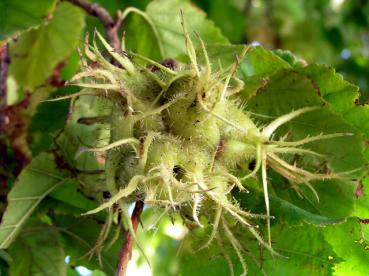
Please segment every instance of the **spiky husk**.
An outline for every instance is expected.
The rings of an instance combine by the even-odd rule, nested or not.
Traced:
[[[112,49],[99,33],[95,33],[115,62],[110,62],[101,53],[94,42],[92,46],[86,40],[83,70],[70,81],[72,85],[83,87],[82,92],[63,98],[73,98],[85,95],[94,95],[108,98],[112,103],[112,112],[108,119],[104,119],[104,123],[108,124],[110,129],[110,142],[102,148],[81,148],[77,156],[91,152],[106,152],[105,170],[107,187],[112,197],[97,208],[84,214],[89,215],[109,208],[108,222],[104,228],[96,250],[106,237],[110,229],[112,213],[121,210],[134,237],[127,211],[127,204],[140,200],[151,206],[179,213],[184,220],[194,223],[199,227],[204,227],[204,222],[212,228],[209,238],[199,249],[209,246],[215,239],[222,248],[225,238],[235,250],[245,271],[246,266],[242,253],[242,245],[233,234],[232,228],[236,225],[244,227],[266,248],[273,254],[277,254],[271,246],[269,201],[268,194],[267,165],[293,183],[306,185],[315,191],[309,183],[313,180],[320,180],[343,177],[344,174],[315,174],[287,163],[280,155],[287,154],[319,154],[300,147],[317,140],[349,135],[348,133],[320,135],[297,141],[273,140],[273,135],[277,128],[304,113],[316,111],[317,107],[308,107],[297,110],[277,118],[267,126],[257,126],[241,105],[238,94],[243,89],[243,82],[237,78],[235,74],[242,59],[249,48],[245,47],[232,66],[213,73],[204,43],[199,39],[205,64],[198,64],[195,50],[184,24],[184,35],[190,64],[181,64],[174,61],[166,62],[165,66],[133,53],[124,52],[120,53]],[[248,192],[241,181],[257,175],[260,170],[266,209],[265,214],[254,214],[242,209],[232,195],[232,190],[237,189],[242,192]],[[268,238],[264,240],[258,230],[258,219],[266,219],[268,228]],[[255,159],[255,168],[251,171],[242,171],[239,165],[248,163]]]

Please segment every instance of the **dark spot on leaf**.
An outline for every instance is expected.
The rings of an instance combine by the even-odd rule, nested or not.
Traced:
[[[262,82],[261,80],[260,84],[255,93],[257,95],[263,91],[265,89],[269,82],[269,79],[262,79]]]
[[[314,89],[317,94],[317,95],[321,97],[321,93],[319,85],[315,82],[316,81],[310,78],[309,79],[311,82]]]
[[[359,219],[360,223],[365,224],[369,224],[369,219],[367,218],[365,219]]]
[[[62,79],[61,72],[64,67],[65,67],[66,63],[65,61],[62,61],[57,64],[52,73],[52,74],[47,81],[48,84],[55,87],[62,87],[64,86],[66,81]]]
[[[255,169],[256,164],[256,160],[254,158],[248,165],[248,169],[251,171]]]
[[[364,187],[361,181],[360,181],[356,189],[356,194],[355,192],[356,198],[360,198],[360,197],[364,196]]]
[[[104,199],[108,199],[111,198],[111,195],[109,191],[104,191],[102,192],[103,196]]]

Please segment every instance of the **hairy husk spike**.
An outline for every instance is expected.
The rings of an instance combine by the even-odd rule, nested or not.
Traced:
[[[139,200],[153,207],[165,209],[160,217],[175,212],[193,225],[211,229],[208,238],[199,250],[206,248],[216,240],[230,268],[230,275],[234,274],[232,263],[224,248],[225,241],[233,248],[243,269],[243,276],[248,270],[243,254],[243,245],[234,229],[239,227],[273,255],[280,256],[272,247],[271,222],[273,210],[270,210],[268,168],[274,170],[294,185],[306,185],[319,200],[319,196],[310,181],[348,177],[351,172],[314,173],[289,163],[287,157],[291,155],[310,155],[317,159],[325,157],[319,153],[302,147],[309,143],[325,139],[342,139],[351,133],[337,133],[321,134],[296,141],[287,141],[287,136],[275,139],[275,132],[283,125],[308,112],[316,112],[320,107],[308,106],[273,119],[267,126],[261,126],[251,118],[252,113],[244,111],[245,106],[237,97],[245,84],[236,77],[236,71],[250,47],[245,47],[228,69],[212,70],[205,44],[198,35],[200,49],[205,59],[205,64],[198,64],[199,59],[182,14],[182,22],[186,48],[190,64],[178,64],[176,60],[167,66],[133,53],[129,55],[113,50],[96,30],[94,36],[100,40],[114,62],[109,62],[98,49],[94,40],[91,47],[86,36],[85,57],[91,64],[85,63],[82,71],[73,78],[70,84],[84,88],[81,92],[55,99],[59,100],[94,95],[112,101],[111,113],[103,122],[110,129],[110,140],[103,145],[91,147],[81,147],[76,156],[105,152],[105,165],[106,188],[112,197],[93,210],[88,211],[83,215],[92,215],[105,209],[109,210],[108,220],[93,252],[99,253],[110,229],[112,213],[121,211],[132,237],[136,239],[127,210],[127,205]],[[252,178],[257,178],[264,193],[265,214],[255,214],[241,206],[231,193],[237,190],[242,193],[249,192],[244,186]],[[263,237],[258,225],[258,219],[266,220],[267,238]],[[252,161],[256,165],[249,170],[241,169]]]

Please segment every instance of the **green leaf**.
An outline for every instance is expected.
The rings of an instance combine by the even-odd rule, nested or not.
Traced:
[[[44,153],[33,159],[31,163],[23,170],[14,186],[8,195],[8,206],[3,216],[1,225],[0,226],[0,248],[8,248],[9,246],[14,240],[24,224],[37,206],[43,198],[56,188],[60,186],[67,181],[69,174],[57,168],[52,155]]]
[[[78,183],[77,184],[75,180],[70,180],[65,183],[50,193],[50,196],[55,199],[57,199],[79,209],[87,211],[95,208],[98,206],[97,203],[87,198],[77,191]]]
[[[245,16],[241,10],[235,7],[233,2],[231,1],[215,0],[208,1],[208,5],[209,3],[208,14],[209,18],[218,24],[221,29],[233,43],[239,43],[243,40],[245,33]]]
[[[310,209],[302,203],[302,207],[295,204],[298,197],[294,191],[290,191],[289,196],[290,197],[282,198],[277,195],[271,195],[269,199],[272,212],[276,219],[272,220],[271,222],[277,225],[281,223],[291,226],[300,226],[308,224],[318,227],[323,227],[329,225],[338,224],[344,222],[347,218],[334,218],[318,214],[316,209]],[[249,181],[245,182],[251,192],[247,194],[241,192],[235,193],[236,198],[243,208],[249,209],[255,213],[259,212],[265,208],[264,203],[264,196],[263,191],[258,182],[252,183]],[[285,189],[285,184],[281,181],[282,177],[277,178],[277,174],[271,173],[268,175],[275,185],[279,185],[279,189]],[[286,189],[291,188],[288,185]]]
[[[287,50],[286,50],[276,49],[278,50],[274,50],[273,53],[281,58],[285,61],[289,63],[292,67],[301,67],[305,65],[306,63],[306,61],[304,61],[295,56],[294,54]]]
[[[331,244],[335,253],[345,261],[335,264],[334,271],[334,275],[354,275],[352,276],[366,275],[368,271],[369,255],[369,240],[364,239],[362,231],[364,227],[368,228],[368,225],[361,225],[357,219],[350,219],[347,223],[334,227],[328,227],[324,232],[325,239]]]
[[[95,254],[93,258],[89,258],[89,252],[95,245],[99,236],[103,223],[86,217],[82,218],[81,217],[75,218],[71,216],[66,216],[58,215],[55,219],[55,224],[62,234],[64,247],[65,249],[66,255],[70,256],[70,266],[83,266],[91,270],[95,269],[99,269],[109,275],[114,275],[116,271],[117,258],[119,255],[119,251],[122,244],[122,239],[123,235],[122,233],[109,250],[102,248],[101,257],[102,266],[101,268]],[[115,234],[115,230],[118,226],[114,224],[109,234],[106,246]]]
[[[75,270],[68,266],[67,269],[67,276],[80,276],[80,274]]]
[[[368,105],[364,105],[358,106],[357,104],[359,100],[359,88],[356,86],[343,79],[342,75],[336,73],[334,69],[328,66],[320,65],[311,65],[305,68],[301,68],[299,71],[307,76],[318,88],[317,92],[323,97],[326,102],[328,102],[332,110],[337,113],[342,115],[344,119],[359,131],[369,140],[369,109]]]
[[[63,80],[68,80],[76,74],[80,67],[80,57],[78,53],[76,51],[72,53],[66,62],[66,64],[63,68],[60,73]]]
[[[272,52],[267,50],[261,46],[259,46],[250,50],[241,66],[241,74],[245,77],[255,76],[258,75],[263,76],[272,74],[277,72],[282,69],[290,68],[290,65],[284,60],[277,55]]]
[[[327,166],[336,173],[364,168],[366,162],[363,156],[362,138],[355,129],[345,122],[341,117],[334,114],[327,108],[323,107],[318,110],[301,115],[280,129],[274,139],[289,133],[287,140],[292,141],[323,133],[352,133],[356,135],[318,141],[307,144],[306,148],[325,155],[324,158],[315,159],[307,155],[295,161],[297,166],[302,167],[313,172],[320,168]],[[325,101],[316,93],[316,89],[308,78],[298,73],[285,69],[268,78],[267,82],[247,104],[248,110],[257,114],[270,116],[269,120],[255,114],[255,119],[262,124],[269,122],[274,118],[306,106],[322,106]],[[358,171],[345,180],[316,181],[312,183],[320,198],[318,203],[312,193],[300,185],[305,196],[303,200],[297,196],[290,183],[285,183],[284,179],[274,177],[269,181],[278,196],[302,208],[314,213],[335,218],[342,218],[350,215],[354,207],[356,183],[351,180],[360,177],[362,172]],[[339,199],[340,205],[336,204]],[[292,162],[291,158],[286,160]]]
[[[161,61],[163,58],[160,48],[161,47],[159,43],[160,40],[156,37],[150,24],[138,14],[133,14],[128,18],[127,22],[126,35],[127,33],[126,47],[130,50],[150,58],[154,60]],[[139,31],[136,30],[139,25],[140,27]]]
[[[59,130],[63,128],[68,113],[69,103],[68,101],[56,101],[54,102],[44,102],[38,105],[35,113],[32,117],[32,120],[28,130],[28,138],[31,142],[30,147],[34,156],[42,152],[50,149],[53,145],[54,136],[56,135]],[[75,87],[69,87],[71,86],[61,88],[51,94],[51,97],[55,97],[78,91]]]
[[[278,220],[286,222],[289,225],[301,225],[305,223],[310,224],[316,226],[323,226],[327,225],[341,223],[346,219],[341,219],[331,218],[315,214],[307,211],[283,199],[276,197],[271,197],[270,200],[271,205],[271,209],[274,210],[274,213]]]
[[[188,251],[182,254],[180,266],[180,274],[178,275],[184,276],[189,275],[196,276],[209,275],[216,276],[229,275],[229,269],[226,262],[221,254],[221,252],[213,247],[209,247],[211,248],[204,250],[201,252],[194,253],[190,251]],[[232,258],[232,262],[236,266],[235,270],[236,274],[234,275],[241,275],[241,271],[239,268],[238,260],[236,258]],[[228,254],[232,255],[232,248],[227,248]]]
[[[9,271],[11,276],[43,276],[56,275],[61,276],[66,275],[66,266],[64,261],[65,256],[60,237],[58,231],[51,227],[45,225],[33,224],[23,229],[18,238],[9,249],[9,252],[13,259],[10,266]]]
[[[355,85],[343,79],[341,74],[336,73],[335,69],[329,66],[313,64],[303,67],[295,59],[289,62],[295,68],[291,69],[296,73],[300,73],[310,81],[316,92],[325,102],[329,103],[329,107],[336,113],[341,115],[345,121],[354,127],[369,140],[369,109],[368,105],[357,105],[359,100],[359,88]],[[288,59],[294,59],[288,52],[278,51],[273,54],[259,47],[250,52],[246,62],[247,66],[243,63],[242,72],[247,76],[263,74],[274,72],[275,73],[286,66],[276,60],[276,55]]]
[[[263,267],[268,275],[296,275],[297,270],[299,275],[303,276],[318,275],[331,275],[333,266],[335,263],[340,261],[340,259],[334,252],[331,245],[325,241],[322,229],[311,225],[305,225],[298,227],[287,227],[283,225],[274,228],[272,234],[274,238],[273,241],[273,246],[276,251],[286,257],[286,258],[267,256],[263,262]]]
[[[91,276],[105,276],[107,275],[103,272],[99,270],[93,270]]]
[[[251,239],[246,239],[244,230],[237,234],[238,241],[244,245],[248,253],[244,254],[248,265],[248,275],[262,275],[262,270],[268,275],[281,275],[292,276],[298,274],[303,276],[318,275],[365,275],[367,270],[367,266],[369,254],[367,242],[363,236],[362,228],[356,219],[350,219],[339,224],[318,227],[308,224],[302,224],[298,226],[289,226],[284,223],[280,223],[272,228],[272,237],[273,248],[284,257],[271,256],[268,252],[263,251],[255,241]],[[206,274],[217,276],[229,274],[227,266],[221,255],[220,249],[213,246],[199,252],[194,252],[189,249],[188,241],[194,237],[190,237],[182,241],[181,253],[179,256],[181,275],[202,275]],[[230,247],[223,247],[233,260],[235,275],[239,275],[240,265]],[[257,263],[262,264],[260,268]],[[249,257],[251,253],[254,257]],[[259,255],[257,252],[262,250]]]
[[[189,1],[171,0],[157,0],[152,2],[148,5],[144,14],[146,18],[134,18],[131,22],[127,34],[127,48],[134,51],[152,58],[174,58],[186,52],[180,13],[182,9],[189,33],[194,42],[199,43],[194,33],[195,30],[206,43],[228,43],[228,40],[221,34],[220,30],[216,27],[212,21],[206,19],[206,14],[198,8],[194,7]],[[154,35],[159,48],[154,51],[152,48],[157,46],[152,43]],[[145,19],[146,23],[143,23]]]
[[[221,44],[215,43],[217,44],[206,44],[206,48],[209,59],[211,64],[212,70],[216,71],[222,69],[227,68],[236,62],[236,56],[239,56],[243,49],[245,45],[239,45]],[[201,64],[205,64],[205,58],[203,54],[202,49],[197,49],[198,61]]]
[[[33,0],[28,1],[16,0],[0,0],[0,41],[14,36],[18,33],[32,27],[36,27],[42,23],[44,19],[46,19],[50,12],[51,13],[54,6],[55,0],[45,0],[41,1]]]
[[[299,227],[287,227],[282,224],[273,228],[274,248],[289,259],[278,258],[266,256],[263,262],[263,267],[268,274],[295,275],[297,270],[300,275],[365,275],[367,271],[367,265],[369,261],[368,240],[363,236],[364,227],[369,227],[366,225],[360,225],[357,219],[352,218],[339,224],[322,227],[317,228],[311,225],[303,225]]]
[[[353,215],[357,216],[361,218],[365,218],[365,219],[369,218],[369,195],[368,191],[369,183],[369,177],[367,176],[362,179],[362,180],[358,185],[357,187],[356,194],[355,209]]]
[[[56,10],[50,23],[43,25],[39,28],[23,34],[18,40],[10,45],[11,61],[10,72],[16,79],[19,84],[27,88],[32,89],[40,85],[51,75],[54,68],[57,64],[71,54],[78,44],[80,34],[84,24],[84,14],[80,9],[68,3],[61,3]]]
[[[252,239],[246,238],[244,230],[236,235],[237,239],[246,249],[247,254],[243,254],[248,266],[248,275],[263,275],[262,270],[267,275],[281,275],[292,276],[297,274],[305,276],[316,275],[331,275],[335,263],[341,261],[329,243],[325,241],[324,236],[322,232],[324,228],[304,224],[303,225],[291,227],[282,223],[272,227],[272,236],[273,248],[284,257],[272,256],[266,252]],[[193,252],[188,249],[188,244],[184,243],[180,260],[180,265],[181,275],[202,275],[206,274],[216,276],[229,275],[229,270],[227,264],[221,254],[221,250],[213,245],[206,249],[199,252]],[[236,276],[241,274],[242,268],[231,246],[225,244],[223,249],[228,253],[232,260]]]
[[[4,260],[6,263],[10,263],[12,260],[11,256],[4,250],[2,248],[0,251],[0,259]]]
[[[358,90],[360,89],[356,86],[343,79],[343,76],[335,72],[335,70],[331,67],[323,65],[316,65],[314,64],[300,69],[299,71],[311,79],[316,85],[319,93],[326,101],[330,103],[332,108],[335,112],[343,114],[355,107],[355,101],[359,96]]]

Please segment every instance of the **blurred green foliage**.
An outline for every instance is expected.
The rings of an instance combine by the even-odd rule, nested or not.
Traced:
[[[360,86],[363,95],[360,99],[362,103],[369,101],[369,1],[361,0],[311,0],[307,1],[299,0],[232,0],[228,1],[218,0],[195,0],[196,4],[207,12],[209,17],[216,23],[233,43],[256,42],[270,49],[280,49],[289,50],[308,62],[321,63],[332,65],[348,80]]]

